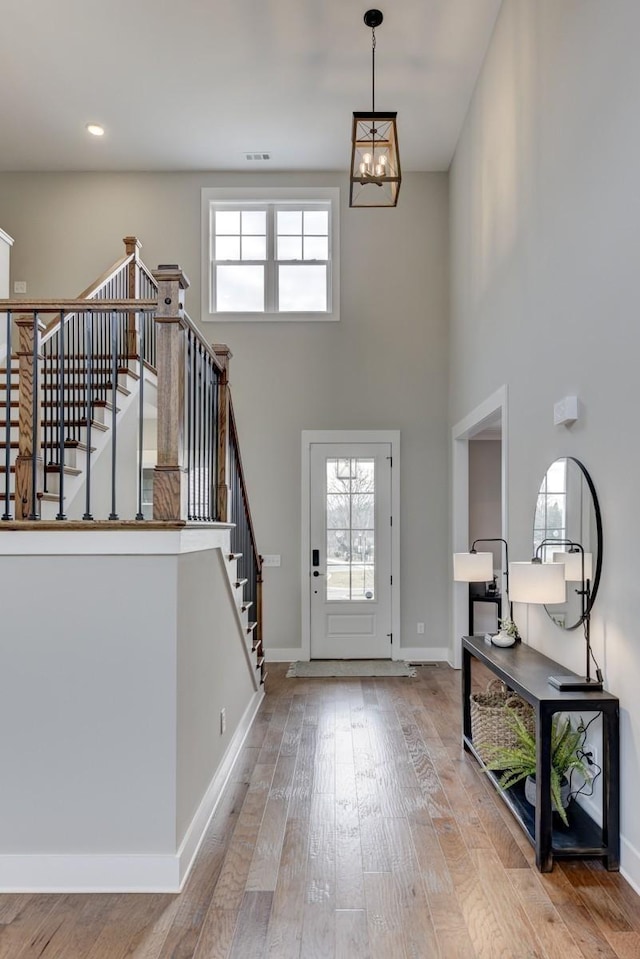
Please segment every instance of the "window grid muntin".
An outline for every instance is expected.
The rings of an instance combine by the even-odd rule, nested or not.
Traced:
[[[212,201],[210,205],[210,301],[212,305],[212,313],[231,317],[248,311],[217,310],[217,267],[222,264],[265,265],[265,311],[255,311],[256,316],[273,314],[285,316],[297,312],[303,315],[328,315],[333,311],[332,293],[332,203],[328,200],[316,201],[268,201],[260,202],[228,201]],[[216,213],[221,212],[237,212],[241,214],[245,211],[264,211],[266,215],[266,260],[217,260],[214,254],[216,249]],[[277,215],[278,211],[302,213],[302,227],[304,231],[304,213],[320,211],[327,213],[327,260],[280,260],[276,258],[277,248]],[[279,305],[278,270],[279,265],[294,266],[316,265],[325,267],[326,308],[321,310],[280,311]],[[325,234],[310,234],[314,236]]]
[[[336,484],[343,484],[341,489],[329,488],[329,482],[325,490],[325,552],[326,560],[325,597],[327,602],[369,602],[375,600],[377,571],[376,556],[376,467],[375,460],[367,457],[338,458],[330,457],[326,461],[325,475],[328,480],[329,468],[333,466]],[[331,590],[335,591],[341,587],[331,586],[330,563],[331,541],[333,537],[338,542],[341,533],[342,549],[348,541],[349,558],[340,565],[347,565],[347,584],[343,588],[349,595],[331,596]],[[346,497],[347,512],[343,511],[343,518],[348,517],[348,527],[342,526],[332,527],[329,507],[330,497]],[[353,526],[354,502],[355,497],[371,498],[369,526]],[[358,482],[358,468],[361,463],[370,467],[371,481],[369,488],[354,491],[354,483]],[[367,543],[362,562],[354,562],[355,543],[362,547],[363,542]],[[367,555],[373,556],[373,562],[367,562]],[[343,471],[348,462],[348,475]],[[362,503],[356,503],[355,508],[362,507]],[[372,596],[365,596],[370,589]]]
[[[560,468],[558,463],[553,463],[554,475],[551,484],[547,472],[542,482],[538,495],[534,520],[534,552],[545,539],[563,540],[567,538],[567,493],[566,486],[567,482],[566,463]],[[556,545],[552,543],[542,547],[541,558],[543,562],[549,562],[553,560],[552,552],[563,551],[567,548],[563,545]],[[554,516],[553,525],[550,525],[549,515],[554,508],[560,512],[559,523]]]

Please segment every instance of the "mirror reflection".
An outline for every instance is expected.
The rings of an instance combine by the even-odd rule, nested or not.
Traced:
[[[589,578],[591,591],[590,608],[593,604],[599,584],[602,559],[602,527],[600,510],[593,482],[584,466],[572,456],[555,460],[546,471],[539,489],[535,511],[533,535],[533,554],[544,540],[552,540],[541,549],[543,562],[559,561],[563,558],[557,554],[568,552],[569,546],[559,544],[562,539],[579,543],[583,547],[585,555],[585,578]],[[581,588],[581,559],[577,556],[578,562],[570,562],[572,579],[566,580],[567,595],[564,603],[546,606],[547,613],[558,626],[567,630],[574,629],[580,625],[582,612],[582,599],[575,591]]]

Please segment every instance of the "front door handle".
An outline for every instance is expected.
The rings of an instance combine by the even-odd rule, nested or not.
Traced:
[[[323,575],[322,573],[316,570],[313,571],[313,576],[316,577]]]

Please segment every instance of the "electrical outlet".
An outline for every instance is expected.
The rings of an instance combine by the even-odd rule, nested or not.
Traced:
[[[425,633],[425,623],[421,622],[417,622],[417,634],[422,635]]]
[[[588,766],[599,766],[599,756],[597,747],[587,742],[583,748],[585,759]]]
[[[224,706],[220,711],[220,734],[223,735],[226,730],[226,709]]]

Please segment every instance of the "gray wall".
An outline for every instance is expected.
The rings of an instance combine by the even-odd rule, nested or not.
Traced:
[[[446,646],[448,564],[441,562],[447,542],[447,434],[448,184],[446,175],[406,175],[397,210],[348,210],[346,178],[335,174],[254,176],[203,174],[66,175],[7,174],[0,176],[0,223],[16,240],[12,255],[12,278],[27,280],[29,295],[75,295],[119,254],[121,237],[132,232],[143,241],[143,257],[149,265],[176,261],[185,269],[193,284],[186,306],[196,322],[199,317],[200,277],[200,189],[214,185],[341,186],[343,199],[341,227],[342,267],[341,321],[337,323],[207,323],[204,332],[209,341],[226,342],[234,353],[230,376],[260,551],[282,555],[282,567],[265,570],[265,643],[268,649],[300,646],[300,434],[303,429],[398,428],[402,431],[402,640],[405,645]],[[426,636],[416,636],[416,622],[427,622]]]
[[[176,559],[164,556],[4,556],[0,557],[3,587],[3,626],[0,644],[0,727],[3,732],[3,781],[0,793],[0,849],[2,854],[175,853],[175,751]],[[96,594],[102,599],[97,617]]]
[[[600,498],[604,529],[604,560],[601,590],[595,606],[592,633],[596,655],[605,670],[606,686],[621,698],[623,866],[640,883],[640,820],[636,815],[640,775],[640,731],[637,545],[639,534],[640,455],[637,450],[637,405],[632,399],[640,348],[638,264],[640,133],[638,118],[640,5],[634,0],[613,3],[546,0],[505,0],[451,171],[452,286],[450,420],[455,424],[506,381],[509,389],[509,522],[511,558],[522,561],[530,556],[532,519],[537,489],[548,464],[560,455],[574,455],[588,467]],[[516,606],[515,613],[524,638],[573,670],[584,671],[584,645],[578,632],[561,633],[539,608]],[[553,426],[553,402],[574,392],[581,398],[581,419],[571,428]]]

